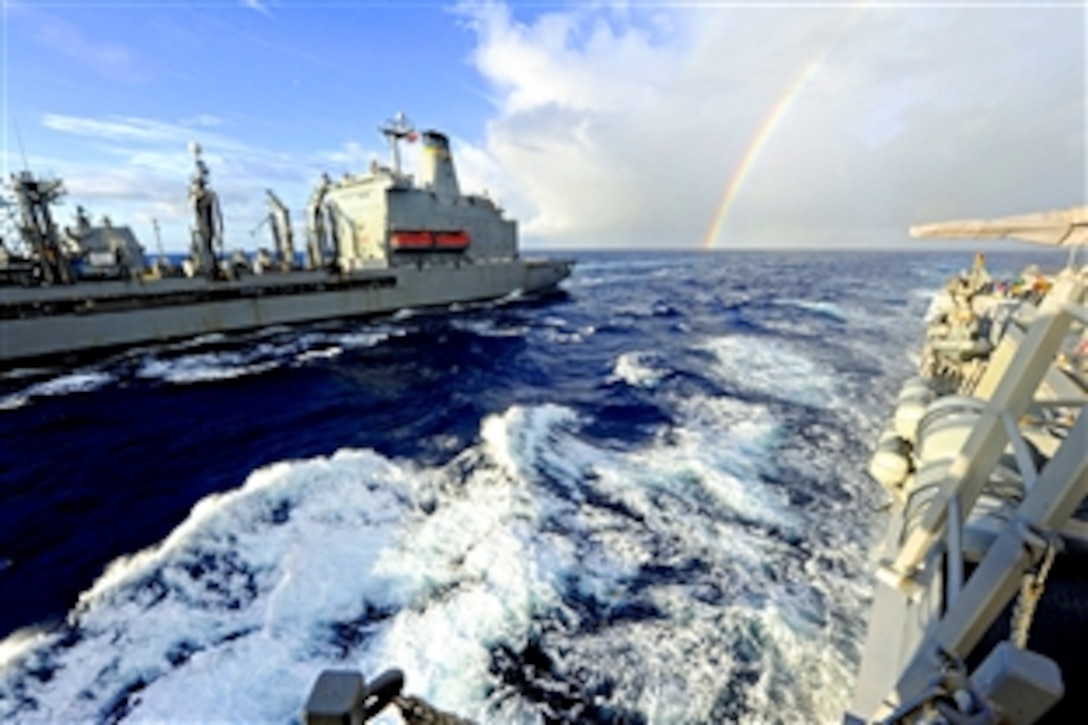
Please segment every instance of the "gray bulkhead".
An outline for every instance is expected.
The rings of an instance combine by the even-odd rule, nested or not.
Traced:
[[[456,197],[443,196],[431,190],[415,188],[408,179],[394,179],[388,175],[372,175],[363,178],[343,180],[329,191],[326,203],[331,210],[342,264],[349,269],[416,264],[420,262],[420,252],[398,253],[390,245],[392,235],[398,232],[467,232],[471,241],[466,251],[432,251],[425,254],[428,261],[462,259],[474,261],[508,260],[517,258],[517,222],[503,218],[493,202],[485,197],[471,195]]]
[[[388,176],[371,175],[363,178],[345,178],[329,191],[325,202],[332,220],[332,233],[339,251],[339,258],[343,266],[349,269],[388,266],[387,219],[386,191],[394,180]]]
[[[390,232],[403,231],[453,232],[462,230],[468,233],[471,241],[463,255],[474,260],[510,259],[516,257],[516,222],[502,218],[492,203],[482,197],[468,196],[444,198],[432,191],[404,188],[393,188],[388,191],[388,223]]]

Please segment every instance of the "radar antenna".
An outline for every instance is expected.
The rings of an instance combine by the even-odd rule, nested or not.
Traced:
[[[413,142],[417,139],[418,135],[410,121],[406,117],[402,110],[395,117],[379,128],[380,132],[385,135],[390,145],[392,161],[392,168],[395,176],[401,176],[401,162],[399,148],[399,142],[404,139]]]
[[[19,128],[17,121],[13,120],[14,128],[23,164],[24,171],[29,171],[29,166]]]

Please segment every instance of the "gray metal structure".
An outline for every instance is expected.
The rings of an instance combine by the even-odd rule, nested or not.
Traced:
[[[953,280],[933,304],[919,377],[909,380],[900,395],[894,423],[881,438],[869,470],[892,496],[891,516],[881,554],[867,640],[847,722],[1031,723],[1043,718],[1066,697],[1085,697],[1065,678],[1085,676],[1082,646],[1088,627],[1084,617],[1063,623],[1065,643],[1031,640],[1032,625],[1072,609],[1062,602],[1074,591],[1084,592],[1084,557],[1088,551],[1088,416],[1082,414],[1088,401],[1088,268],[1069,267],[1052,277],[1025,272],[1023,285],[996,289],[978,256],[974,270]],[[1083,244],[1084,208],[986,221],[971,220],[912,228],[914,236],[1008,236],[1051,244]],[[1046,590],[1060,585],[1063,593],[1048,601]]]
[[[266,189],[266,195],[270,210],[268,218],[281,271],[288,271],[295,266],[295,255],[293,231],[291,227],[290,214],[288,208],[271,189]]]
[[[270,189],[268,199],[280,266],[278,271],[223,259],[223,217],[198,145],[191,145],[196,164],[188,192],[193,218],[191,255],[177,271],[145,266],[142,248],[128,227],[91,226],[82,211],[75,227],[62,239],[50,212],[63,192],[60,180],[38,180],[29,171],[12,177],[11,186],[20,211],[19,228],[24,254],[0,254],[0,364],[155,342],[214,332],[228,332],[274,325],[388,313],[396,310],[495,299],[514,294],[528,294],[552,288],[571,273],[574,261],[520,258],[515,225],[488,198],[460,194],[446,136],[426,131],[421,185],[400,170],[398,144],[417,136],[403,115],[383,128],[393,150],[394,167],[373,166],[367,175],[347,175],[337,182],[323,174],[307,207],[307,270],[296,269],[288,210]]]

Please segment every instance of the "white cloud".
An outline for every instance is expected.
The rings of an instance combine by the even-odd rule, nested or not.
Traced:
[[[145,247],[152,249],[155,244],[150,225],[153,218],[159,220],[167,250],[181,251],[187,247],[189,218],[187,188],[193,164],[187,148],[190,140],[199,140],[224,212],[227,243],[230,248],[269,244],[265,236],[252,237],[248,232],[266,215],[265,188],[272,188],[293,211],[296,225],[301,226],[302,214],[314,183],[323,171],[336,175],[349,171],[361,172],[378,153],[350,140],[339,149],[301,154],[290,154],[258,148],[230,137],[218,129],[231,126],[227,120],[208,116],[195,116],[179,123],[136,117],[93,118],[47,113],[41,123],[54,132],[92,142],[87,151],[95,156],[91,162],[32,157],[29,164],[40,173],[58,173],[63,177],[70,197],[69,210],[83,203],[96,218],[108,214],[116,224],[132,224]]]
[[[1082,204],[1085,194],[1085,127],[1083,10],[954,10],[838,7],[801,10],[666,6],[579,6],[521,21],[501,4],[461,8],[478,41],[471,60],[489,86],[495,105],[482,142],[452,139],[463,189],[472,193],[486,189],[520,221],[526,237],[550,245],[695,247],[705,238],[728,185],[777,109],[783,110],[738,188],[718,245],[870,242],[876,237],[908,243],[907,226],[946,217],[1001,215]],[[191,166],[186,144],[199,137],[224,204],[231,244],[253,245],[246,232],[264,215],[264,188],[272,186],[294,211],[298,222],[318,174],[365,170],[373,157],[386,162],[388,150],[349,139],[337,147],[287,155],[232,138],[244,125],[204,113],[176,121],[127,116],[89,117],[52,113],[43,118],[44,126],[99,153],[95,164],[56,163],[76,200],[121,220],[158,215],[173,249],[187,244],[185,193]],[[404,168],[416,168],[418,147],[404,146]]]
[[[172,124],[146,119],[114,116],[108,119],[96,119],[58,114],[46,114],[42,122],[45,127],[64,133],[108,140],[143,143],[176,142],[185,143],[192,135],[192,130],[185,126]]]
[[[908,224],[946,215],[1006,214],[1084,201],[1084,10],[821,7],[817,9],[663,6],[645,8],[577,7],[520,21],[502,4],[461,7],[479,41],[472,61],[500,100],[488,125],[485,150],[511,205],[527,222],[526,231],[556,244],[695,246],[705,238],[725,189],[778,108],[783,110],[739,187],[718,245],[863,241],[868,231],[900,230],[904,242]]]
[[[189,126],[199,128],[208,128],[217,127],[223,125],[224,120],[213,115],[207,114],[198,114],[198,115],[185,119],[180,122],[182,126]]]
[[[337,167],[341,167],[345,170],[360,171],[368,168],[372,160],[380,160],[384,163],[379,152],[356,141],[350,141],[345,143],[338,149],[331,151],[321,152],[318,157]]]
[[[259,0],[242,0],[241,4],[245,7],[260,13],[271,18],[271,14],[267,6]]]

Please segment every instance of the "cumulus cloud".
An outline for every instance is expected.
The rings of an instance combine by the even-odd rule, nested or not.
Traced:
[[[494,160],[488,168],[526,224],[526,233],[556,244],[694,247],[706,240],[730,183],[737,189],[715,242],[719,246],[905,242],[909,224],[946,216],[997,215],[1081,203],[1085,197],[1084,9],[831,6],[788,8],[592,5],[547,12],[523,20],[503,4],[464,5],[459,9],[479,41],[471,60],[498,98],[481,153]]]
[[[644,246],[695,248],[711,237],[718,247],[911,243],[905,231],[912,224],[954,217],[998,216],[1083,203],[1085,196],[1084,9],[953,8],[856,5],[781,8],[693,5],[592,4],[522,12],[490,3],[461,6],[458,13],[476,41],[468,61],[485,82],[493,106],[480,139],[452,139],[463,189],[488,191],[519,220],[528,241],[553,246]],[[231,245],[253,245],[246,233],[265,215],[263,189],[272,186],[296,213],[297,222],[318,174],[365,170],[372,158],[387,159],[387,149],[354,141],[289,155],[237,140],[241,127],[195,107],[183,120],[50,113],[41,122],[59,137],[73,137],[100,153],[96,164],[57,163],[75,197],[91,200],[116,219],[160,218],[171,248],[187,245],[186,184],[191,165],[185,146],[199,137],[226,210]],[[419,145],[405,146],[404,166],[415,169]]]

